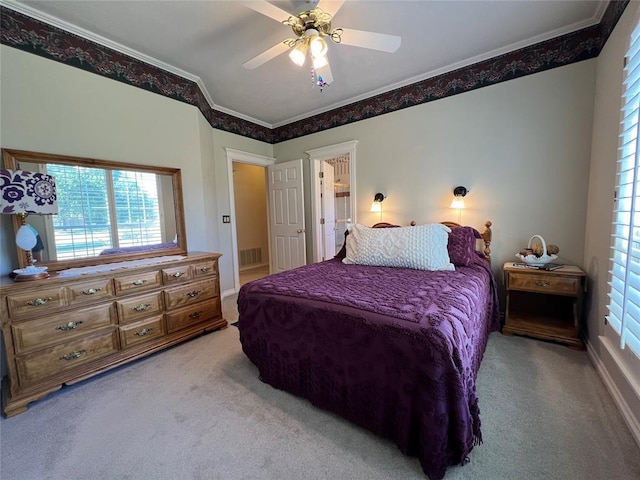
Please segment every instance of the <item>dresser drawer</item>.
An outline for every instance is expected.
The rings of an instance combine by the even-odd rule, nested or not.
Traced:
[[[159,313],[163,310],[162,297],[161,292],[156,292],[145,295],[142,295],[116,302],[118,311],[119,321],[121,324],[134,322],[151,316]]]
[[[76,305],[101,299],[107,299],[114,296],[114,291],[113,284],[111,279],[102,279],[102,280],[72,285],[66,287],[70,305]]]
[[[218,284],[216,279],[212,278],[207,280],[198,282],[194,282],[184,286],[168,288],[164,292],[165,303],[167,310],[171,310],[180,307],[200,302],[218,296]]]
[[[125,349],[134,345],[165,335],[165,324],[163,314],[155,317],[142,321],[119,327],[121,345],[123,349]]]
[[[173,311],[166,314],[167,332],[171,333],[199,323],[221,315],[221,306],[219,296],[213,299]]]
[[[21,295],[11,295],[7,296],[7,303],[10,317],[21,317],[31,315],[49,314],[54,311],[64,306],[64,291],[62,287],[55,288],[43,289],[39,291]]]
[[[161,285],[161,275],[159,271],[151,271],[153,272],[148,272],[116,277],[114,280],[115,284],[115,289],[117,294],[125,294],[134,293],[137,291],[143,291],[158,287]]]
[[[194,278],[198,279],[197,278],[214,275],[217,275],[217,261],[214,260],[210,261],[205,261],[198,263],[194,264],[193,267]]]
[[[558,295],[566,295],[575,296],[579,295],[581,284],[580,279],[574,276],[573,277],[549,274],[538,274],[511,272],[509,274],[509,283],[508,288],[511,290],[517,290],[541,293],[548,293]]]
[[[41,319],[24,322],[16,322],[11,326],[16,354],[58,343],[65,342],[101,328],[116,324],[117,320],[114,304],[109,302],[108,304],[85,308],[80,312],[75,311],[62,313]]]
[[[118,340],[117,329],[114,329],[94,335],[87,336],[34,353],[16,357],[18,376],[22,384],[37,381],[104,357],[118,350]]]
[[[162,270],[162,277],[164,285],[169,285],[179,283],[190,280],[193,278],[192,270],[190,265],[185,265],[183,266],[165,269]]]

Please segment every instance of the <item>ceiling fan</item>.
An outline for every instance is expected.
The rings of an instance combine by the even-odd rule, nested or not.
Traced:
[[[342,6],[345,0],[332,1],[321,0],[315,5],[315,0],[307,0],[314,8],[293,15],[264,0],[243,3],[251,9],[275,20],[291,27],[296,37],[286,39],[244,63],[243,67],[253,69],[258,67],[288,50],[291,59],[297,66],[302,66],[309,52],[312,62],[312,70],[316,78],[316,83],[321,87],[331,84],[333,79],[327,56],[328,47],[325,39],[329,38],[336,43],[372,49],[392,53],[398,49],[401,43],[401,36],[342,28],[332,29],[331,21],[336,13]]]

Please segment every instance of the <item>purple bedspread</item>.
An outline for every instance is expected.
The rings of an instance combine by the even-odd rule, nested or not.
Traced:
[[[474,445],[482,441],[475,380],[490,332],[499,329],[499,317],[495,280],[487,263],[479,258],[477,263],[467,267],[457,267],[455,272],[433,272],[407,269],[350,265],[331,260],[272,275],[243,286],[238,297],[240,339],[244,353],[258,368],[261,380],[275,387],[308,399],[316,406],[329,410],[396,443],[404,454],[417,455],[425,473],[433,480],[443,478],[448,465],[465,462]]]

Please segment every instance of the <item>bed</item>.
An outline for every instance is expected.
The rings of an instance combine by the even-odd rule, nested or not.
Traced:
[[[433,480],[443,478],[449,465],[466,463],[473,447],[482,441],[475,381],[489,334],[499,328],[499,313],[495,280],[487,256],[475,250],[476,229],[448,223],[445,244],[454,269],[435,270],[346,263],[344,249],[336,258],[268,276],[244,285],[238,294],[239,330],[243,351],[257,367],[261,380],[277,388],[307,399],[315,406],[328,410],[395,443],[407,455],[417,456],[426,475]],[[487,222],[484,247],[488,255],[491,231]],[[460,246],[456,237],[465,237],[462,255],[453,248]]]

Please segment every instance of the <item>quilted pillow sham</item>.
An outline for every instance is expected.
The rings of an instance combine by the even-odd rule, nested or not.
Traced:
[[[475,262],[478,257],[476,249],[476,240],[482,237],[474,227],[465,226],[453,228],[449,234],[448,247],[448,252],[451,262],[457,266],[467,266]]]
[[[418,269],[423,270],[455,270],[454,266],[450,260],[447,246],[450,229],[443,224],[432,224],[406,227],[390,228],[371,228],[355,223],[346,239],[346,256],[342,261],[346,264],[354,264]]]

